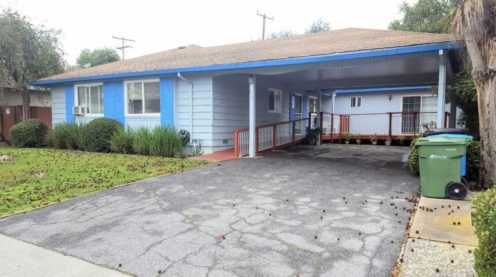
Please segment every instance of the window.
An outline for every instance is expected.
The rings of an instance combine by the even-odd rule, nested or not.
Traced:
[[[309,109],[307,110],[311,113],[317,113],[317,98],[315,97],[309,97],[308,100]]]
[[[274,89],[269,89],[268,92],[268,112],[279,113],[283,112],[282,111],[282,90]]]
[[[126,82],[127,108],[127,114],[153,114],[160,113],[160,95],[159,82],[155,80],[151,81],[146,81]]]
[[[103,90],[101,84],[96,84],[94,85],[80,85],[76,86],[75,106],[81,106],[86,108],[86,114],[103,114]]]
[[[351,100],[351,107],[361,107],[361,96],[357,96],[359,97],[352,97]]]

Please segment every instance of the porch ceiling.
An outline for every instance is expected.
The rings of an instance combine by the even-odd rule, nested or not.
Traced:
[[[240,73],[260,75],[267,75],[279,81],[286,82],[293,88],[305,87],[308,88],[328,88],[353,87],[366,86],[374,84],[436,84],[438,77],[439,60],[437,52],[429,52],[427,53],[421,53],[380,57],[358,59],[314,64],[307,64],[267,68],[252,70],[245,70],[235,72]],[[452,73],[451,66],[448,61],[447,72],[448,78]],[[219,73],[216,75],[223,75],[223,73]]]

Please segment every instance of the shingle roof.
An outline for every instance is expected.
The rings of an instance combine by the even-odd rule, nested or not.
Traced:
[[[269,40],[263,40],[209,47],[202,47],[195,45],[191,45],[143,56],[61,74],[49,77],[41,80],[60,80],[70,78],[93,76],[118,73],[136,72],[215,65],[235,64],[247,62],[265,61],[349,52],[428,44],[450,42],[450,36],[446,34],[438,34],[383,30],[349,28],[314,34],[308,34]]]

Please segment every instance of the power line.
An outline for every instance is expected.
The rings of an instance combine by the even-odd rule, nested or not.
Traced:
[[[122,58],[124,61],[125,57],[125,49],[128,48],[132,48],[132,46],[130,45],[126,45],[125,42],[136,42],[135,40],[126,38],[124,37],[120,37],[112,36],[113,39],[121,40],[121,45],[120,47],[116,47],[116,49],[121,50],[122,54]]]
[[[257,11],[257,15],[262,17],[263,19],[262,36],[262,40],[266,39],[265,38],[265,33],[266,19],[272,20],[273,22],[274,18],[275,17],[270,17],[264,13],[259,13],[261,12]]]

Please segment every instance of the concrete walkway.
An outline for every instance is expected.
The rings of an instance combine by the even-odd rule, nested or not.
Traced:
[[[405,277],[424,276],[474,276],[474,272],[473,268],[474,262],[474,251],[478,243],[474,228],[471,221],[471,200],[457,201],[446,199],[438,199],[421,197],[410,230],[404,252],[401,256],[400,263],[401,263],[399,276]]]
[[[126,186],[71,200],[24,214],[0,220],[0,233],[20,239],[104,266],[140,276],[327,276],[389,276],[399,254],[412,203],[408,199],[415,197],[418,190],[418,178],[410,175],[401,160],[407,148],[381,146],[325,145],[320,147],[299,146],[255,159],[240,159],[206,166],[181,173],[149,179]]]
[[[68,256],[24,242],[1,235],[0,236],[0,276],[5,277],[30,277],[34,276],[47,277],[77,277],[81,276],[104,277],[125,277],[129,275],[99,266],[70,256]]]

